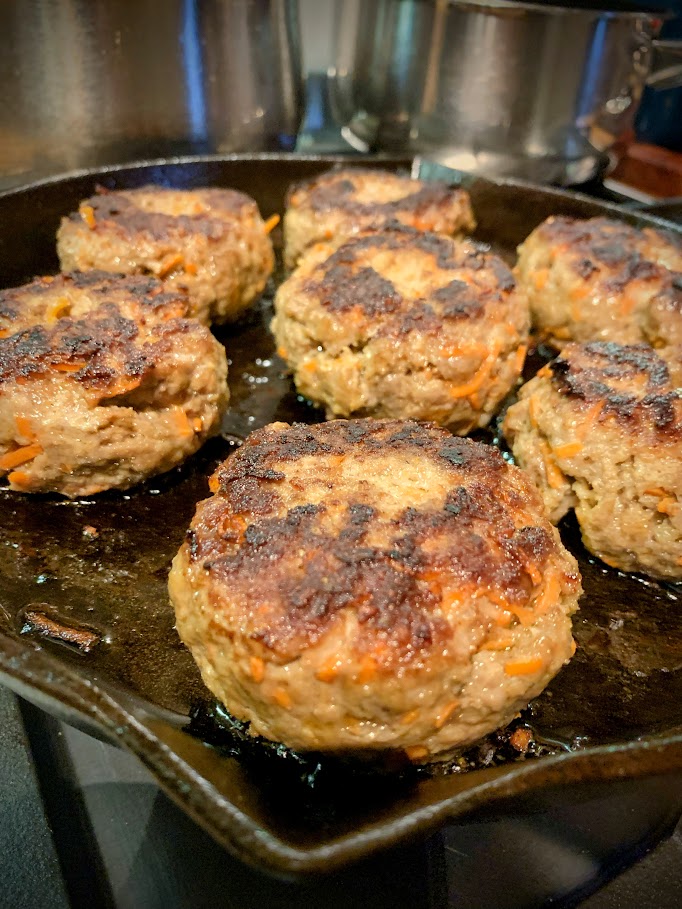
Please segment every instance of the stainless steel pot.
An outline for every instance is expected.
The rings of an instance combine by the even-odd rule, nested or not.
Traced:
[[[655,42],[663,17],[645,11],[605,10],[583,1],[568,6],[484,0],[341,0],[338,6],[338,43],[331,90],[336,115],[349,142],[360,149],[432,154],[451,167],[499,176],[511,175],[564,184],[579,183],[591,178],[603,166],[604,156],[632,125],[642,89],[647,80],[668,86],[681,79],[682,45]]]
[[[178,154],[292,148],[303,111],[297,0],[83,0],[30,0],[3,4],[0,31],[0,186],[24,181],[29,177],[88,166]]]

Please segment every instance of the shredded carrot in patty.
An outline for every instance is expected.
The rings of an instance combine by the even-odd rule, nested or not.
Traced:
[[[549,487],[553,489],[561,489],[564,484],[564,475],[557,466],[554,460],[548,445],[543,439],[541,446],[546,476]]]
[[[453,386],[448,390],[451,397],[456,398],[467,397],[479,389],[487,377],[489,369],[492,363],[493,355],[490,354],[476,372],[470,381],[457,386]]]
[[[10,330],[8,329],[0,329],[0,338],[4,338],[8,336],[10,334]]]
[[[284,709],[290,709],[292,705],[292,701],[290,696],[286,690],[278,686],[273,692],[273,699],[278,705]]]
[[[445,706],[445,707],[437,717],[434,723],[436,729],[442,728],[459,705],[459,701],[454,700]]]
[[[172,271],[183,263],[183,258],[182,254],[178,253],[167,256],[162,262],[158,273],[158,277],[163,279]]]
[[[176,408],[173,412],[173,417],[179,432],[184,435],[193,435],[194,431],[186,414],[181,408]]]
[[[272,214],[264,223],[264,229],[266,234],[270,234],[279,223],[281,219],[279,214]]]
[[[93,207],[89,205],[82,205],[80,209],[81,216],[87,225],[89,229],[93,230],[96,225],[96,221]]]
[[[53,368],[58,371],[68,373],[77,372],[84,368],[88,363],[85,361],[75,361],[71,362],[55,363]]]
[[[419,709],[414,709],[409,711],[401,716],[400,721],[401,725],[411,725],[419,716]]]
[[[515,372],[520,374],[523,368],[527,352],[528,347],[524,344],[519,346],[516,352],[515,359]]]
[[[551,605],[554,602],[558,599],[561,591],[561,584],[558,575],[552,573],[547,579],[543,590],[534,602],[535,615],[543,615]]]
[[[543,664],[543,660],[538,658],[525,661],[508,662],[504,667],[505,673],[511,676],[518,676],[534,674],[542,668]]]
[[[42,446],[37,443],[33,443],[28,445],[20,447],[3,455],[0,459],[0,470],[8,470],[30,461],[40,454],[43,450]]]
[[[33,441],[35,437],[31,422],[29,419],[23,416],[15,416],[15,423],[18,435]]]
[[[15,486],[24,487],[30,486],[30,477],[26,472],[18,470],[10,472],[7,476],[7,480]]]
[[[672,516],[677,513],[679,507],[676,499],[671,496],[664,496],[659,502],[656,509],[659,513],[663,513]]]
[[[574,456],[581,452],[583,448],[582,443],[577,441],[558,446],[553,448],[553,453],[556,457],[565,458],[563,457],[569,458]]]
[[[263,682],[264,672],[265,667],[263,659],[257,656],[252,656],[250,659],[250,673],[253,680],[257,683]]]
[[[424,746],[418,745],[406,747],[405,749],[405,753],[410,760],[419,760],[428,756],[428,749]]]

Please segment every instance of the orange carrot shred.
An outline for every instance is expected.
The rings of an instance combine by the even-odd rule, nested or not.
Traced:
[[[505,673],[511,676],[517,676],[530,675],[539,671],[544,664],[542,658],[536,658],[525,661],[508,662],[504,668]]]
[[[285,689],[278,687],[273,692],[273,698],[278,705],[284,709],[290,709],[292,705],[292,701],[290,695]]]
[[[419,715],[419,710],[415,709],[407,712],[401,716],[400,721],[401,725],[410,725],[415,722]]]
[[[322,666],[316,673],[317,679],[326,683],[330,683],[335,679],[338,674],[338,669],[337,664],[334,662]]]
[[[252,656],[250,659],[250,672],[253,680],[257,683],[262,682],[265,672],[265,665],[263,659],[257,656]]]
[[[279,223],[281,219],[279,214],[272,214],[264,223],[264,229],[266,234],[270,234]]]
[[[33,443],[28,445],[20,447],[4,454],[0,459],[0,470],[9,470],[30,461],[40,454],[43,450],[42,446],[37,443]]]
[[[35,434],[32,428],[31,422],[26,416],[15,416],[15,423],[18,435],[31,441],[35,440]]]
[[[173,415],[178,431],[183,435],[193,435],[194,431],[186,414],[180,407],[173,410]]]
[[[404,749],[407,756],[410,760],[419,760],[424,758],[428,756],[428,750],[425,746],[419,745],[411,746]]]
[[[169,274],[183,262],[183,258],[182,254],[178,253],[176,254],[172,254],[166,257],[162,262],[158,274],[159,278],[164,278]]]
[[[449,703],[437,717],[434,724],[436,729],[442,728],[455,710],[459,705],[459,701],[454,700]]]
[[[53,368],[58,371],[67,373],[77,372],[84,368],[88,363],[85,361],[75,361],[71,362],[54,363]]]
[[[96,225],[96,221],[93,207],[89,205],[82,205],[80,209],[81,216],[87,225],[90,230],[94,229]]]
[[[12,485],[20,487],[26,487],[30,486],[30,476],[24,471],[16,470],[11,472],[7,475],[7,479]]]
[[[515,372],[519,374],[521,373],[525,360],[528,347],[526,344],[521,344],[518,348],[516,352],[515,359]]]
[[[556,457],[563,458],[569,458],[579,454],[583,447],[583,443],[575,441],[577,442],[570,442],[553,448],[553,453]]]

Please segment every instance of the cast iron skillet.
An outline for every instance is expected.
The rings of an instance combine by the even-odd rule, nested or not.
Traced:
[[[176,637],[166,591],[167,571],[198,501],[208,494],[206,476],[250,430],[274,419],[316,422],[321,415],[296,397],[274,353],[268,331],[271,291],[243,324],[220,333],[231,359],[232,407],[225,420],[223,433],[181,468],[125,494],[112,493],[73,503],[49,496],[23,496],[0,489],[0,678],[18,693],[73,724],[130,749],[151,769],[161,786],[223,845],[248,862],[282,874],[327,870],[486,806],[508,811],[529,793],[553,791],[552,799],[578,798],[584,781],[634,778],[682,770],[682,628],[679,589],[616,572],[588,558],[570,521],[562,527],[563,538],[580,559],[586,592],[576,621],[577,655],[524,715],[521,752],[512,747],[507,734],[494,735],[442,772],[379,774],[247,744],[215,722],[193,662]],[[326,169],[334,159],[262,156],[182,159],[121,167],[53,179],[0,195],[0,287],[22,283],[34,275],[58,270],[53,238],[59,221],[98,185],[132,188],[150,182],[181,187],[211,185],[236,187],[255,196],[265,216],[281,211],[287,185]],[[639,225],[659,223],[641,213],[628,213],[579,195],[517,183],[466,178],[479,223],[477,236],[508,256],[534,226],[553,212],[577,216],[612,215]],[[185,729],[191,710],[197,713],[192,734]]]

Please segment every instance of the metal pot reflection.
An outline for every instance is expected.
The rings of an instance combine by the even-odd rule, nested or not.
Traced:
[[[563,6],[491,0],[342,0],[338,7],[338,40],[333,91],[336,115],[348,140],[359,149],[407,153],[424,152],[453,167],[499,176],[522,176],[545,182],[580,183],[592,177],[604,163],[604,155],[632,125],[643,86],[654,68],[655,37],[663,19],[646,11],[603,11],[586,2]],[[657,71],[667,64],[666,85],[680,78],[681,46],[666,46],[667,59],[656,62]]]
[[[289,0],[141,0],[133,5],[123,0],[64,0],[58,3],[14,3],[6,6],[0,39],[0,180],[15,182],[37,175],[136,159],[189,153],[292,149],[302,114],[302,83],[297,1]]]

